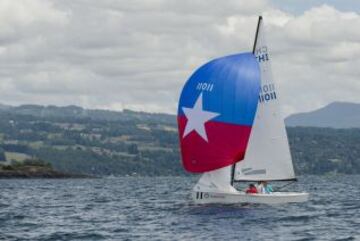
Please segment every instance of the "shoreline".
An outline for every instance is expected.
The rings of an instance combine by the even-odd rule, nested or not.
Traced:
[[[48,167],[38,166],[23,166],[19,168],[15,168],[12,170],[8,170],[0,169],[0,179],[22,178],[26,179],[31,178],[45,178],[50,179],[55,178],[59,179],[68,178],[94,178],[93,176],[82,174],[67,173],[59,171],[57,171],[53,169]]]

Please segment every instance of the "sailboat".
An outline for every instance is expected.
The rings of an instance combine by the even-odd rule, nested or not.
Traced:
[[[234,183],[239,182],[276,181],[296,181],[296,178],[291,157],[284,121],[280,114],[278,94],[271,70],[271,59],[268,47],[265,40],[263,18],[259,18],[252,52],[236,54],[215,59],[203,65],[193,73],[184,86],[180,98],[178,109],[178,123],[181,155],[184,168],[189,172],[203,174],[192,190],[192,197],[195,203],[203,204],[208,203],[257,203],[276,204],[281,203],[304,202],[308,200],[310,194],[303,192],[279,192],[248,194],[235,188]]]

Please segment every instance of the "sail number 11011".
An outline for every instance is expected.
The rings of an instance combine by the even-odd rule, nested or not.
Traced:
[[[196,87],[197,90],[206,91],[212,92],[211,91],[213,90],[214,84],[210,83],[203,82],[199,82]]]

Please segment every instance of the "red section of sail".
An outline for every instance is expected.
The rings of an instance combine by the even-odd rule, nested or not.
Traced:
[[[217,169],[234,164],[235,163],[244,158],[245,153],[251,130],[250,126],[232,124],[212,121],[205,122],[205,128],[208,141],[204,140],[195,130],[183,137],[184,130],[186,126],[187,120],[185,116],[181,114],[178,118],[179,135],[181,148],[182,162],[185,169],[190,172],[200,173]]]

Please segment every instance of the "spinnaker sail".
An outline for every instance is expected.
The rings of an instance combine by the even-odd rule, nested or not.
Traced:
[[[202,173],[214,170],[231,165],[244,158],[246,149],[248,142],[256,111],[260,86],[260,70],[259,65],[255,57],[252,53],[243,53],[215,59],[209,62],[201,67],[189,78],[184,87],[181,94],[178,109],[178,123],[182,162],[185,169],[190,172]]]

